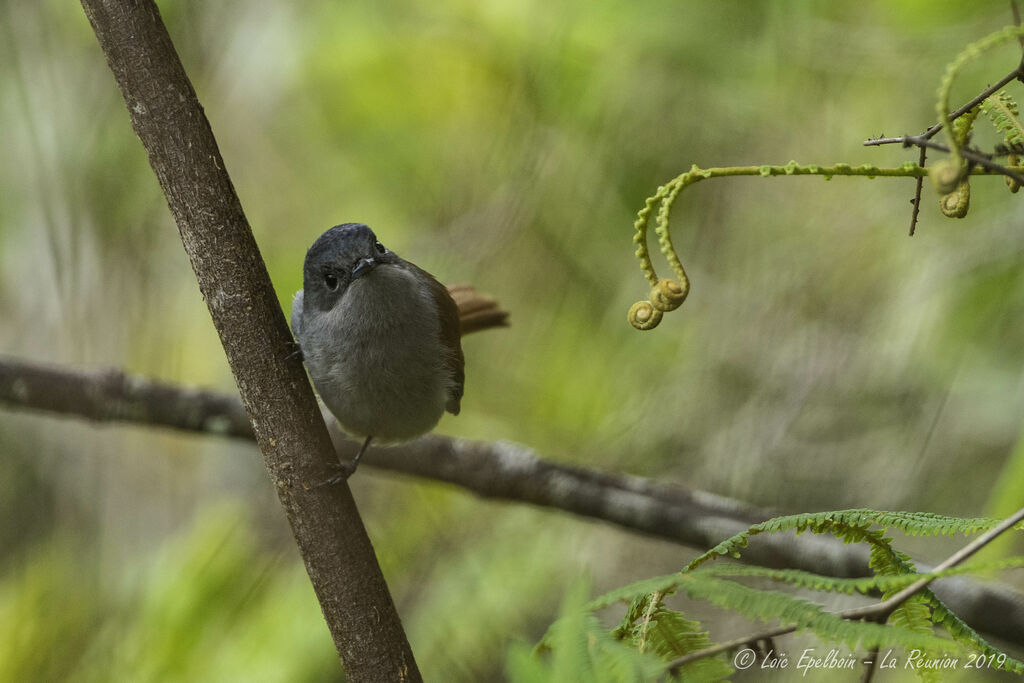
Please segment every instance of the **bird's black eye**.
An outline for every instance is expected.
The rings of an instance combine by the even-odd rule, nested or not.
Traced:
[[[381,242],[377,241],[374,246],[378,253],[382,254],[386,253],[387,250]]]
[[[332,291],[337,290],[339,283],[338,279],[333,273],[325,273],[324,277],[324,281],[327,287]]]

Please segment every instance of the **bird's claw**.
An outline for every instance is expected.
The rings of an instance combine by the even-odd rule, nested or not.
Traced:
[[[348,462],[332,464],[330,467],[336,470],[334,474],[323,480],[315,484],[312,488],[321,488],[327,486],[333,486],[348,480],[356,470],[358,464],[354,461],[346,461]]]

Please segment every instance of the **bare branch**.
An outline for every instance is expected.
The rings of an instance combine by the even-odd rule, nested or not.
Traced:
[[[543,460],[525,446],[504,442],[479,442],[429,435],[407,444],[367,452],[365,466],[450,483],[486,498],[528,503],[561,510],[704,550],[775,513],[718,495],[639,477],[605,473]],[[13,409],[41,410],[98,421],[114,421],[168,427],[195,433],[254,439],[238,397],[172,385],[111,370],[90,372],[49,367],[0,357],[0,404]],[[796,568],[837,577],[870,576],[865,549],[824,536],[801,536],[757,535],[740,559],[763,566]],[[993,636],[1024,644],[1024,596],[1007,588],[957,577],[939,580],[933,590],[968,623]],[[343,439],[332,429],[339,458],[349,460],[359,445]]]

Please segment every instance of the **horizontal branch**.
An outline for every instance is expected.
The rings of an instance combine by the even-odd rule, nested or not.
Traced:
[[[525,446],[506,442],[481,442],[430,435],[400,446],[370,449],[363,462],[367,466],[452,484],[486,498],[523,502],[558,509],[705,550],[775,513],[730,498],[638,477],[608,473],[545,461]],[[46,366],[0,357],[0,404],[13,409],[39,410],[101,422],[124,422],[167,427],[200,434],[252,439],[252,432],[237,396],[177,386],[111,370],[85,371]],[[764,534],[755,537],[740,559],[763,566],[796,568],[836,577],[870,576],[865,549],[824,536]],[[955,612],[982,632],[1024,645],[1024,596],[1007,588],[956,577],[937,581],[934,590]],[[340,459],[350,459],[358,445],[339,437],[335,441]]]

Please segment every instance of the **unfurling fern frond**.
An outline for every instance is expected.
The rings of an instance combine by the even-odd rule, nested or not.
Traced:
[[[510,671],[509,679],[518,680],[542,681],[551,683],[576,680],[614,683],[651,681],[664,673],[665,665],[657,657],[639,651],[614,638],[589,611],[584,604],[585,586],[580,584],[570,591],[563,605],[560,618],[551,625],[531,656],[520,652],[512,663],[516,671]]]
[[[1008,656],[993,646],[955,614],[931,591],[927,591],[922,593],[928,600],[932,609],[931,621],[942,626],[955,640],[966,648],[976,651],[998,663],[998,667],[1017,674],[1024,674],[1024,663]]]
[[[710,638],[699,622],[689,620],[680,612],[670,610],[659,600],[647,608],[630,627],[628,636],[632,645],[639,650],[649,652],[668,661],[713,645]],[[680,680],[720,680],[732,674],[733,670],[723,656],[695,660],[680,668],[676,673]]]

